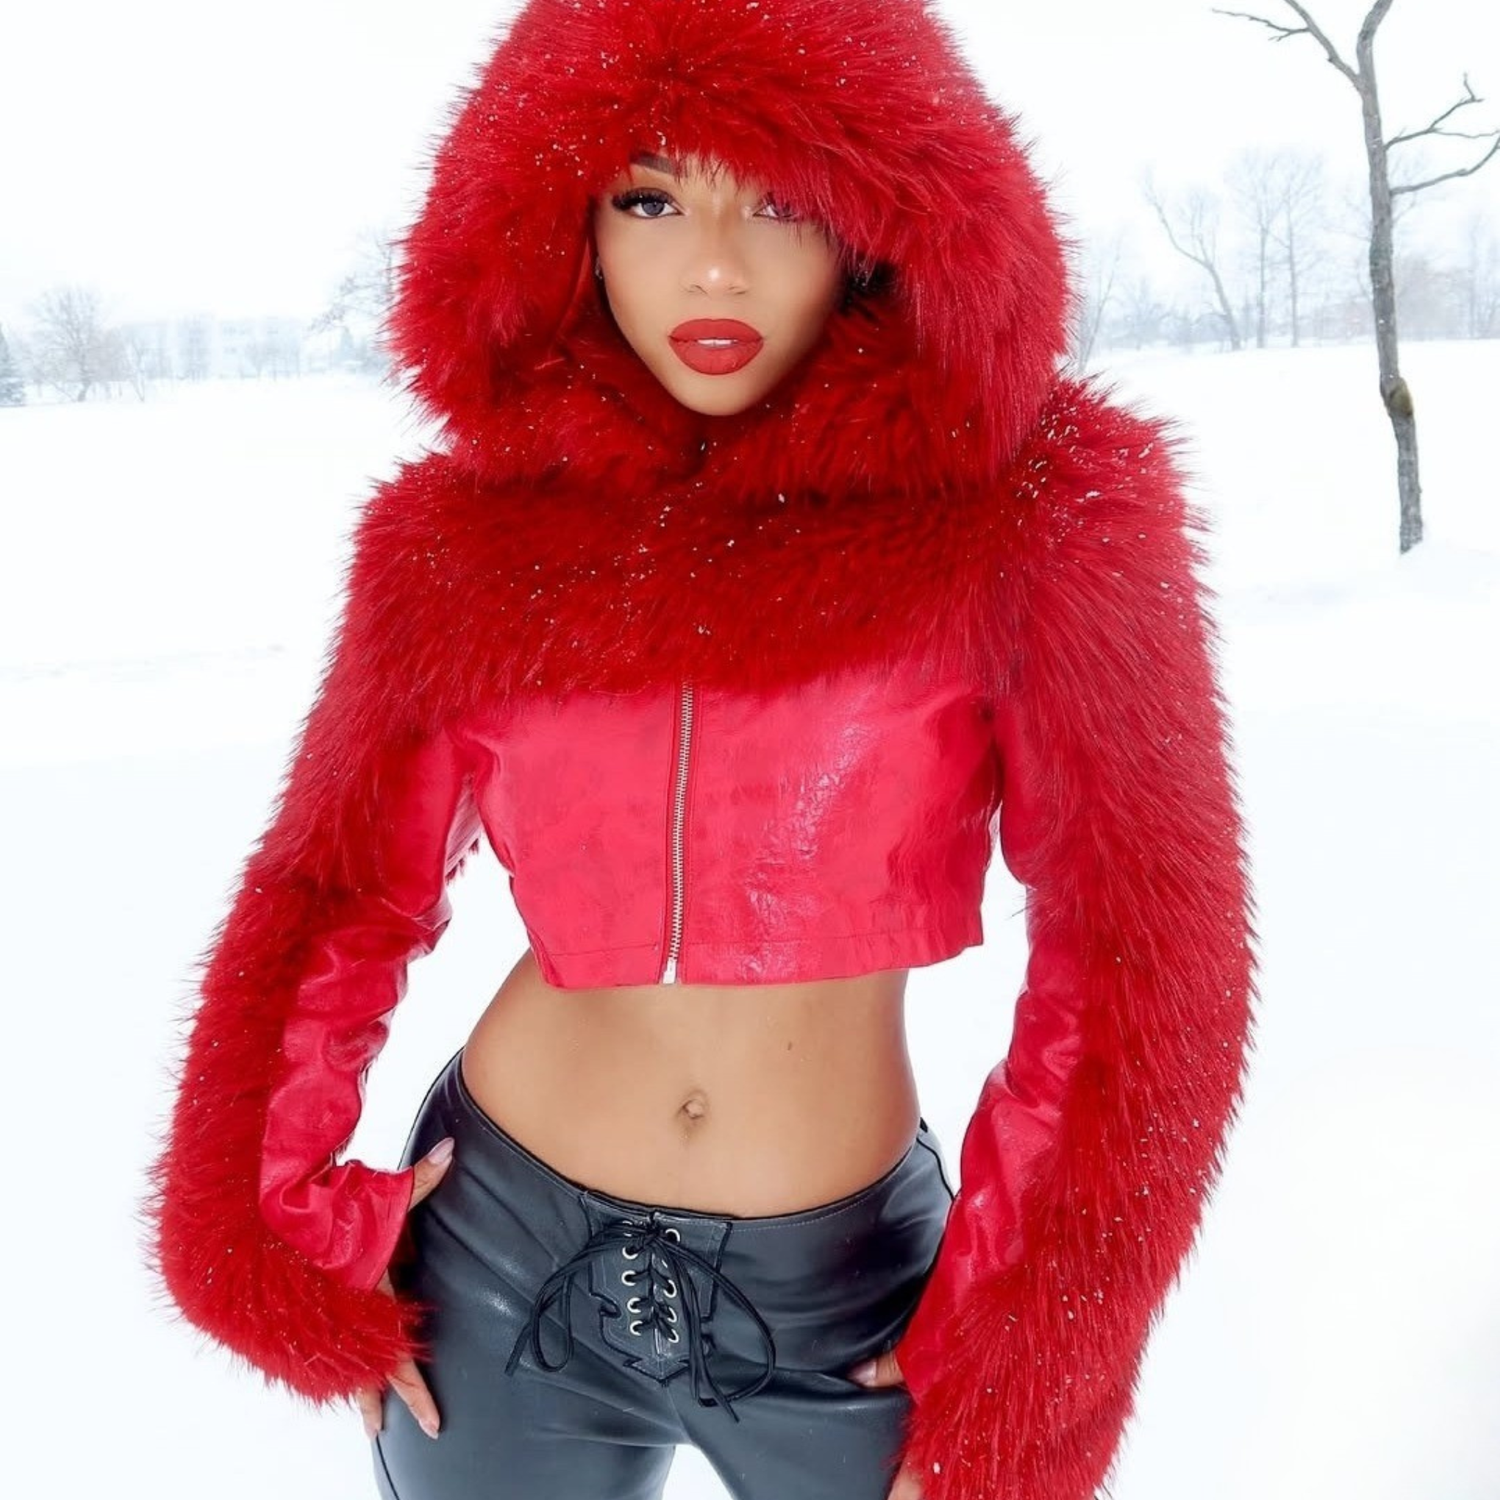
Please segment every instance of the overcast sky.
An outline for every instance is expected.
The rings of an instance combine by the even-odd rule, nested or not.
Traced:
[[[41,288],[70,279],[97,287],[117,318],[195,311],[308,314],[319,309],[351,257],[361,227],[404,223],[418,205],[428,155],[451,101],[516,5],[500,0],[448,0],[422,6],[385,0],[263,0],[251,9],[173,0],[8,0],[0,20],[0,321],[18,320]],[[1019,113],[1062,207],[1084,228],[1101,229],[1140,215],[1139,174],[1152,163],[1164,184],[1210,177],[1245,144],[1320,144],[1352,175],[1360,169],[1357,98],[1308,37],[1273,43],[1267,31],[1217,15],[1201,0],[946,0],[941,4],[996,98]],[[1458,96],[1465,69],[1487,104],[1470,112],[1470,129],[1500,125],[1500,7],[1491,0],[1397,0],[1377,50],[1389,130],[1423,125]],[[1500,161],[1429,210],[1440,217],[1483,208],[1500,224]],[[1314,13],[1348,53],[1369,0],[1318,0]],[[1238,1],[1265,14],[1287,14],[1280,0]]]

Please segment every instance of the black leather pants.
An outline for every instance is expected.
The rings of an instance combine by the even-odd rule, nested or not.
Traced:
[[[434,1308],[421,1331],[432,1347],[420,1366],[441,1415],[439,1435],[429,1439],[390,1387],[372,1456],[384,1500],[636,1500],[660,1496],[678,1443],[701,1448],[735,1500],[886,1500],[911,1399],[903,1386],[867,1390],[843,1374],[851,1365],[892,1348],[907,1323],[937,1253],[952,1198],[939,1145],[924,1121],[903,1160],[875,1184],[827,1205],[781,1216],[729,1217],[634,1202],[593,1191],[558,1174],[499,1128],[478,1106],[463,1083],[459,1051],[438,1075],[417,1115],[402,1161],[408,1166],[448,1133],[456,1138],[455,1160],[434,1192],[410,1211],[407,1242],[392,1268],[392,1282]]]

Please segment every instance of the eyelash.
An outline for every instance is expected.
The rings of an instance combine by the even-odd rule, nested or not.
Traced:
[[[669,197],[664,191],[638,187],[612,197],[611,202],[615,208],[627,213],[636,205],[647,202],[664,203],[670,202]],[[788,223],[799,221],[799,217],[794,210],[788,209],[785,213],[779,212],[774,221]],[[648,220],[666,217],[665,215],[631,215],[632,217],[643,218]],[[766,204],[773,204],[773,200],[767,199]]]

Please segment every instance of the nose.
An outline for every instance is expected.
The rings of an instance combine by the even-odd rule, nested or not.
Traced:
[[[706,215],[700,222],[686,255],[683,272],[684,289],[715,294],[736,294],[745,290],[748,279],[748,268],[737,226],[734,222],[723,222]]]

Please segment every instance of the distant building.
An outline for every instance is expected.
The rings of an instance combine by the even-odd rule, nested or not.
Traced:
[[[306,320],[276,315],[222,319],[208,312],[171,319],[143,320],[121,324],[118,331],[131,348],[135,365],[147,379],[229,379],[286,378],[327,366],[332,362],[321,349],[329,340],[309,334]]]
[[[297,319],[267,315],[260,317],[217,321],[211,369],[215,375],[224,376],[283,378],[303,373],[305,322]]]

